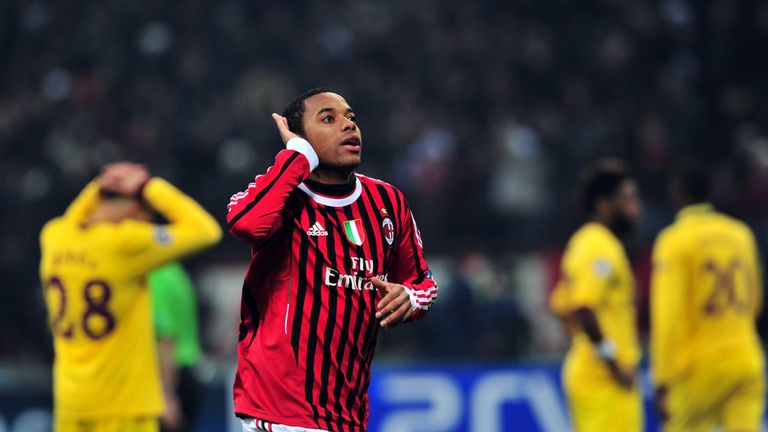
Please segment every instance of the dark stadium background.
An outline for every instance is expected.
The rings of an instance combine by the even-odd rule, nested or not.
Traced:
[[[558,323],[545,312],[546,295],[556,277],[559,253],[578,220],[573,209],[576,179],[583,166],[601,155],[626,158],[640,183],[646,216],[629,247],[637,271],[641,332],[647,329],[647,281],[650,247],[657,231],[673,219],[663,187],[670,168],[691,156],[712,164],[717,180],[717,205],[750,223],[763,247],[768,231],[768,1],[692,0],[538,0],[490,1],[417,0],[301,1],[0,0],[0,272],[0,395],[19,407],[36,405],[49,386],[52,353],[37,274],[39,254],[37,236],[44,221],[60,213],[103,163],[124,159],[142,162],[195,197],[223,221],[227,199],[269,165],[281,142],[269,115],[305,89],[323,85],[339,90],[356,109],[364,140],[364,162],[359,172],[388,180],[405,191],[421,228],[427,254],[441,287],[441,298],[425,322],[382,334],[376,364],[475,364],[479,369],[499,364],[556,366],[567,344]],[[202,331],[208,359],[201,370],[224,401],[234,359],[235,317],[247,248],[229,237],[217,248],[187,261],[200,289]],[[10,431],[14,413],[0,411]]]

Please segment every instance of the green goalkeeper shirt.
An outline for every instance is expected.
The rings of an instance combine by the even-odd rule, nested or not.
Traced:
[[[191,366],[197,363],[201,355],[201,350],[198,337],[197,312],[195,294],[191,280],[181,264],[177,262],[172,262],[149,273],[148,280],[151,292],[156,331],[159,338],[167,338],[174,341],[174,360],[177,366]]]

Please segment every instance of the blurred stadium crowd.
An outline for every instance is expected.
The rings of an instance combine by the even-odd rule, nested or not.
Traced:
[[[37,235],[44,221],[60,213],[103,163],[124,159],[146,163],[156,174],[170,179],[222,218],[229,198],[269,165],[281,142],[269,116],[303,90],[320,85],[338,89],[356,109],[365,140],[362,173],[387,180],[404,190],[412,205],[442,289],[439,304],[417,332],[398,329],[383,335],[382,358],[464,358],[507,359],[553,355],[563,347],[543,312],[546,290],[556,276],[557,257],[576,222],[573,184],[583,166],[600,155],[626,158],[640,181],[646,216],[632,244],[642,289],[652,237],[674,216],[665,201],[665,174],[679,159],[694,156],[714,164],[721,208],[750,222],[762,244],[768,239],[768,41],[768,1],[693,0],[485,1],[391,0],[264,2],[238,0],[177,2],[96,0],[39,1],[0,0],[0,206],[2,217],[0,316],[0,364],[46,364],[52,358],[37,273],[39,254]],[[229,237],[217,250],[191,260],[189,269],[198,276],[209,266],[246,261],[247,249]]]

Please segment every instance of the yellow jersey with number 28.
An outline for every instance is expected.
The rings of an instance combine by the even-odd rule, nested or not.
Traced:
[[[170,224],[160,225],[134,220],[111,223],[102,222],[85,226],[84,222],[99,200],[98,184],[94,182],[88,185],[62,216],[47,222],[41,233],[41,260],[40,271],[55,349],[54,378],[54,402],[57,418],[86,418],[157,416],[163,411],[161,383],[157,358],[149,293],[145,278],[146,273],[153,268],[216,242],[222,237],[219,225],[199,204],[162,179],[152,178],[142,191],[145,202],[169,220]]]

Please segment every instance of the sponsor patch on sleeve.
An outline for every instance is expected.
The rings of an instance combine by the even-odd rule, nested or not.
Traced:
[[[172,243],[172,238],[169,230],[167,227],[160,225],[156,225],[154,232],[154,238],[157,244],[162,246],[166,246]]]
[[[611,263],[607,259],[603,258],[599,258],[593,262],[593,270],[598,277],[602,278],[606,278],[611,274],[612,268]]]

